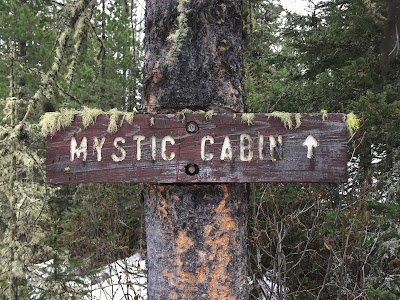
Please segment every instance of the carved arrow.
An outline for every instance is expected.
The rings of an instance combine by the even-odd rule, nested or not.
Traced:
[[[317,140],[311,135],[309,135],[306,139],[303,144],[303,146],[307,147],[307,158],[310,159],[313,157],[313,149],[319,146],[319,144]]]

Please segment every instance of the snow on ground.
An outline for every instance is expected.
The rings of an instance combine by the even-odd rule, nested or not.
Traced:
[[[33,267],[30,274],[29,281],[34,290],[31,295],[31,299],[47,299],[50,291],[62,290],[72,297],[75,293],[84,294],[84,300],[147,300],[146,277],[146,267],[145,262],[138,253],[134,255],[114,262],[102,268],[89,276],[78,276],[79,270],[73,271],[70,275],[71,281],[67,282],[52,281],[48,279],[55,275],[53,260],[38,264]],[[66,264],[59,266],[57,272],[68,273]]]
[[[135,255],[125,259],[117,261],[107,266],[97,274],[99,279],[97,283],[91,285],[91,292],[84,298],[88,300],[132,300],[147,299],[146,284],[145,261],[140,259],[140,255]]]

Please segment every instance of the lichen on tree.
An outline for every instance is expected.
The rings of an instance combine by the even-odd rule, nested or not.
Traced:
[[[0,236],[2,243],[0,250],[0,282],[8,282],[9,299],[16,299],[11,295],[16,293],[19,280],[25,280],[29,271],[27,267],[35,261],[49,254],[52,250],[45,241],[46,237],[46,229],[40,225],[46,223],[48,218],[47,209],[47,202],[50,196],[54,193],[54,189],[50,188],[43,184],[44,173],[42,167],[44,160],[39,154],[37,141],[40,141],[38,126],[27,122],[19,123],[19,111],[23,108],[21,99],[12,96],[6,99],[5,117],[0,125],[0,154],[2,158],[0,162],[1,171],[0,176],[0,205],[2,213],[0,217]]]
[[[177,6],[178,16],[176,21],[177,23],[177,28],[174,32],[169,35],[167,39],[170,43],[170,48],[168,52],[167,58],[167,62],[171,63],[175,60],[182,46],[182,43],[188,32],[188,26],[187,21],[188,23],[187,15],[188,11],[185,4],[189,3],[189,0],[178,0],[178,8]]]
[[[361,120],[352,112],[350,112],[345,116],[345,120],[344,121],[346,124],[347,129],[351,137],[358,129],[359,129]]]

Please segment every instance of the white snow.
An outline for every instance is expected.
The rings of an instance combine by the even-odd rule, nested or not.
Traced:
[[[145,262],[141,257],[139,253],[134,255],[114,262],[104,267],[94,274],[87,276],[71,276],[72,280],[68,282],[46,282],[47,278],[55,273],[54,271],[53,260],[38,264],[33,267],[31,271],[31,275],[28,279],[31,285],[34,289],[31,299],[42,299],[50,289],[54,290],[58,288],[58,285],[62,286],[64,291],[69,290],[71,295],[76,292],[85,294],[84,300],[147,300],[147,290],[146,267]],[[59,268],[58,272],[62,272],[67,270],[66,263]]]
[[[97,283],[91,286],[91,292],[84,299],[91,300],[138,300],[147,299],[145,266],[145,261],[140,258],[140,255],[135,255],[125,259],[117,261],[105,267],[102,271],[97,274],[101,280]]]

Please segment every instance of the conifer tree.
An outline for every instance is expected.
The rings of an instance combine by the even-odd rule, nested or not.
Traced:
[[[21,282],[25,287],[28,271],[28,267],[48,256],[51,252],[51,248],[46,245],[45,239],[46,229],[44,225],[48,222],[47,206],[46,202],[51,192],[44,184],[43,157],[38,153],[41,145],[34,141],[42,140],[39,135],[38,126],[27,122],[21,124],[21,113],[26,106],[23,100],[15,96],[18,85],[15,82],[16,78],[13,73],[15,69],[11,65],[10,84],[10,96],[1,101],[5,102],[4,117],[0,126],[0,155],[2,159],[0,163],[1,172],[0,177],[0,204],[1,210],[0,223],[3,228],[0,243],[0,252],[2,258],[0,262],[0,289],[8,295],[8,299],[18,299],[18,294],[24,289],[18,288]],[[17,57],[12,57],[11,61],[13,65]]]
[[[253,34],[250,38],[246,56],[248,72],[248,92],[250,107],[256,111],[266,111],[277,110],[295,112],[342,112],[353,111],[361,116],[361,129],[349,136],[349,183],[342,186],[303,185],[299,186],[276,186],[268,185],[256,186],[252,192],[251,247],[250,256],[255,279],[253,295],[272,295],[278,298],[292,297],[298,299],[339,299],[343,298],[378,299],[398,299],[399,265],[395,262],[399,254],[398,221],[400,211],[398,182],[399,138],[396,120],[399,119],[399,95],[398,80],[399,68],[398,35],[395,28],[399,13],[398,1],[385,1],[365,0],[349,1],[331,0],[310,4],[307,15],[299,15],[289,12],[277,28],[272,9],[267,12],[262,8],[271,5],[270,1],[249,1],[252,6]],[[276,28],[275,34],[262,36],[272,28]]]

